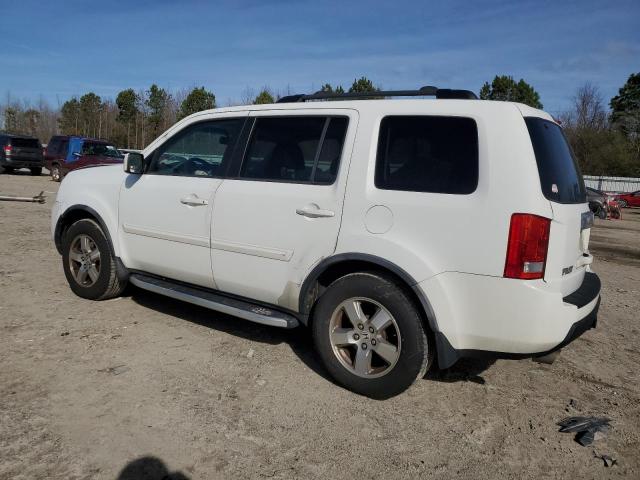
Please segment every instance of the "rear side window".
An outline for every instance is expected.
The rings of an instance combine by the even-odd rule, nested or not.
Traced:
[[[478,179],[478,136],[476,123],[473,119],[460,117],[430,116],[387,116],[381,122],[376,164],[375,179],[376,187],[382,189],[452,194],[469,194],[476,190]]]
[[[11,143],[12,147],[17,148],[37,148],[35,149],[41,148],[39,141],[37,139],[19,138],[12,138]]]
[[[587,200],[584,182],[572,152],[560,127],[556,124],[550,121],[534,117],[527,117],[525,120],[532,143],[535,155],[543,194],[548,200],[558,203],[570,204],[575,203],[583,203]]]
[[[303,183],[331,184],[335,180],[338,168],[348,121],[345,117],[322,117],[307,116],[303,117],[261,117],[256,120],[239,176],[248,179]]]

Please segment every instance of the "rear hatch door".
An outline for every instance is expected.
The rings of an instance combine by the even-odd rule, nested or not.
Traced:
[[[21,138],[11,138],[11,157],[16,160],[35,161],[43,159],[42,148],[38,140],[37,139]]]
[[[552,121],[537,117],[524,117],[530,135],[537,163],[542,192],[545,197],[550,203],[553,214],[549,237],[549,244],[544,279],[551,288],[565,296],[580,288],[587,267],[593,260],[588,247],[590,231],[593,221],[593,215],[588,207],[584,182],[573,154],[560,126]]]

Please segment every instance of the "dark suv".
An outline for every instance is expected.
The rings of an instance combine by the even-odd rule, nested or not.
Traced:
[[[109,141],[77,136],[53,136],[47,146],[45,153],[45,162],[46,166],[49,170],[54,181],[61,181],[64,176],[70,171],[79,168],[94,165],[99,165],[117,163],[122,163],[123,155]]]
[[[4,171],[10,173],[17,169],[24,168],[28,168],[33,176],[41,175],[44,162],[41,143],[37,138],[19,135],[0,133],[0,172]]]

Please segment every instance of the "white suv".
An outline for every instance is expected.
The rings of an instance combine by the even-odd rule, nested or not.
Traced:
[[[559,349],[596,324],[601,281],[590,270],[588,240],[593,218],[586,203],[584,183],[560,127],[549,114],[520,104],[477,100],[472,92],[425,87],[417,91],[379,92],[379,97],[433,95],[436,99],[359,99],[357,94],[318,94],[287,97],[272,105],[225,108],[197,113],[178,122],[140,153],[129,153],[124,165],[74,170],[62,183],[53,209],[52,230],[68,282],[77,295],[94,300],[118,296],[128,284],[259,323],[286,328],[304,325],[311,329],[318,355],[335,380],[355,392],[382,399],[404,391],[437,360],[440,368],[449,367],[460,358],[481,355],[515,358],[542,356]]]

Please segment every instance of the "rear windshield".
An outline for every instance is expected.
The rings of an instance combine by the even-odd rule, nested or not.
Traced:
[[[586,193],[583,179],[571,150],[560,127],[556,124],[550,121],[535,117],[529,117],[525,119],[535,153],[543,193],[547,199],[554,202],[567,204],[582,203],[586,202]]]
[[[39,141],[37,139],[19,138],[11,138],[11,144],[13,148],[41,148]]]

